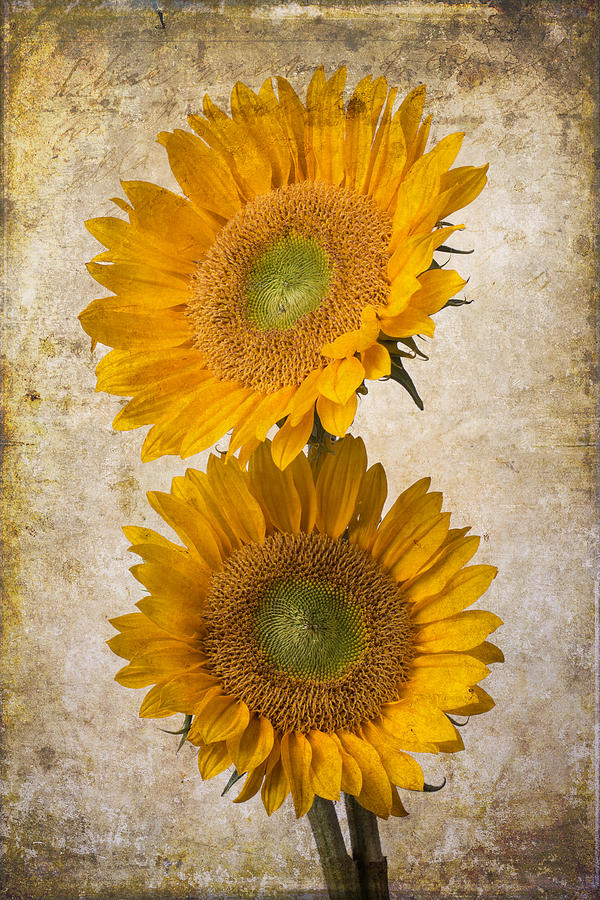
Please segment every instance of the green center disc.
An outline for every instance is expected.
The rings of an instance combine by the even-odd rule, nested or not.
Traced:
[[[366,644],[366,632],[360,608],[339,587],[316,579],[298,578],[273,584],[264,592],[258,607],[256,625],[256,635],[259,646],[273,664],[287,673],[322,680],[340,676],[362,657]]]
[[[276,242],[258,256],[253,265],[246,284],[247,314],[249,321],[260,330],[283,330],[289,328],[301,317],[315,310],[327,294],[331,275],[327,255],[317,241],[312,238],[292,233]]]

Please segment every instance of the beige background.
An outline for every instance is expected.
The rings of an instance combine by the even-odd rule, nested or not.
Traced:
[[[594,447],[592,200],[594,2],[460,3],[291,4],[163,3],[165,30],[150,3],[7,3],[5,9],[10,41],[5,72],[7,183],[10,195],[4,340],[7,359],[5,478],[5,894],[9,898],[317,897],[324,887],[307,820],[296,823],[289,803],[269,820],[258,799],[239,807],[219,796],[227,775],[202,784],[190,746],[175,757],[176,739],[136,716],[141,697],[112,681],[119,663],[103,643],[112,633],[107,618],[132,610],[141,593],[129,573],[122,523],[158,524],[143,496],[147,489],[164,489],[185,464],[173,458],[140,464],[141,432],[115,434],[109,427],[120,401],[94,391],[94,355],[74,316],[98,294],[83,265],[99,248],[83,228],[84,219],[109,212],[121,178],[142,178],[174,187],[156,132],[184,125],[207,91],[222,105],[238,78],[257,89],[269,72],[286,75],[302,95],[314,67],[348,65],[350,86],[367,73],[383,74],[404,92],[426,81],[435,139],[457,129],[468,132],[459,164],[490,163],[490,185],[461,216],[469,228],[457,241],[476,253],[458,259],[473,306],[441,312],[429,362],[414,363],[410,369],[427,405],[421,414],[395,384],[377,384],[363,402],[353,431],[364,435],[371,459],[385,462],[394,494],[422,475],[432,474],[458,524],[470,523],[484,538],[476,561],[496,563],[501,572],[482,604],[505,619],[498,639],[508,659],[487,682],[498,706],[463,729],[467,751],[454,757],[423,759],[430,782],[447,775],[448,785],[439,795],[404,794],[411,817],[381,824],[394,898],[592,898],[594,880]]]

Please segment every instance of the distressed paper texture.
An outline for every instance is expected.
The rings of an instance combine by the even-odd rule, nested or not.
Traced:
[[[222,107],[238,78],[256,90],[269,73],[284,74],[302,95],[315,67],[347,65],[349,86],[368,73],[383,74],[404,92],[426,81],[435,140],[456,129],[468,133],[458,164],[490,163],[490,183],[478,200],[459,215],[468,226],[455,243],[476,253],[451,262],[467,277],[470,307],[440,312],[429,360],[409,367],[426,404],[421,414],[396,384],[376,384],[364,398],[353,431],[364,435],[370,458],[385,463],[393,496],[418,477],[431,473],[458,525],[468,523],[484,538],[476,561],[497,564],[501,572],[482,603],[506,621],[497,638],[507,657],[487,682],[498,706],[463,729],[466,751],[451,757],[422,758],[429,782],[449,781],[438,795],[403,794],[410,817],[380,824],[393,898],[592,898],[595,884],[594,629],[594,387],[593,166],[595,3],[566,3],[200,4],[161,4],[164,28],[152,3],[6,3],[5,25],[9,40],[4,82],[6,185],[9,195],[6,265],[8,300],[2,325],[6,360],[4,676],[4,895],[10,898],[213,898],[325,896],[318,859],[306,818],[297,824],[289,801],[269,820],[258,798],[238,807],[220,796],[227,774],[202,784],[191,746],[174,756],[177,738],[161,733],[160,722],[137,719],[140,696],[112,681],[119,664],[103,642],[112,634],[108,618],[130,611],[142,594],[129,574],[123,523],[158,525],[145,500],[145,490],[166,488],[187,465],[175,458],[140,464],[141,432],[114,433],[110,426],[120,401],[94,391],[94,368],[104,349],[93,352],[75,317],[97,292],[83,265],[99,250],[82,221],[113,212],[108,198],[120,194],[119,178],[146,179],[177,189],[155,137],[159,130],[183,127],[206,91]],[[206,453],[186,463],[205,466]]]

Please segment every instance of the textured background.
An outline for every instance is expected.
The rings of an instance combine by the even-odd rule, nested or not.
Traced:
[[[108,198],[119,193],[119,178],[142,178],[174,186],[156,132],[184,125],[206,91],[221,105],[238,78],[256,89],[269,72],[285,74],[302,94],[315,66],[348,65],[350,85],[367,73],[382,74],[404,91],[426,81],[435,139],[459,128],[467,133],[460,164],[490,163],[490,186],[460,217],[469,227],[457,241],[477,251],[459,262],[473,306],[441,312],[430,359],[410,369],[427,403],[422,414],[394,384],[377,384],[363,402],[354,429],[365,437],[371,459],[385,462],[393,494],[430,472],[457,524],[470,523],[484,538],[476,561],[496,563],[501,572],[482,604],[505,619],[498,639],[508,660],[488,681],[498,707],[463,730],[467,751],[452,758],[425,760],[428,781],[447,775],[448,785],[439,795],[405,795],[410,818],[380,825],[395,898],[592,898],[594,891],[594,454],[593,160],[595,3],[456,3],[294,4],[162,3],[164,30],[152,3],[5,3],[5,24],[10,36],[5,71],[7,183],[11,196],[7,253],[8,302],[3,322],[6,353],[4,708],[5,823],[4,896],[12,898],[143,898],[319,896],[323,886],[307,820],[296,823],[289,802],[269,820],[258,799],[239,807],[219,797],[226,775],[202,784],[190,746],[175,757],[175,741],[151,721],[138,721],[139,696],[112,681],[119,663],[102,642],[112,634],[107,618],[129,611],[141,594],[130,576],[122,523],[158,524],[144,498],[145,489],[164,489],[185,464],[172,458],[144,465],[139,462],[140,433],[114,433],[109,426],[119,401],[94,392],[94,355],[74,316],[97,294],[82,265],[98,250],[82,220],[112,211]]]

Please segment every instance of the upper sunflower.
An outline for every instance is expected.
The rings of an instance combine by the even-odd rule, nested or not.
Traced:
[[[322,67],[312,77],[304,106],[285,79],[277,77],[278,95],[268,78],[257,94],[239,82],[232,91],[230,118],[205,97],[204,115],[188,117],[195,134],[178,130],[160,135],[174,175],[187,199],[147,182],[123,182],[128,201],[114,200],[128,214],[129,222],[109,216],[88,221],[89,231],[108,248],[87,265],[93,277],[117,296],[94,300],[79,317],[90,337],[114,348],[97,366],[98,389],[133,398],[116,417],[114,427],[123,430],[153,423],[142,448],[142,459],[151,460],[165,454],[191,455],[211,445],[233,427],[230,451],[251,452],[275,422],[286,421],[273,442],[273,459],[283,469],[305,444],[312,430],[315,408],[327,432],[342,437],[355,416],[358,389],[364,380],[402,374],[401,355],[395,344],[417,334],[433,335],[431,318],[465,283],[456,272],[432,267],[433,253],[455,228],[446,226],[443,219],[475,198],[485,184],[487,167],[452,167],[464,134],[451,134],[424,155],[431,118],[420,124],[425,94],[424,86],[412,91],[393,114],[397,88],[388,89],[384,78],[364,77],[344,107],[345,69],[341,68],[327,81]]]
[[[384,469],[378,464],[368,469],[363,441],[347,436],[311,464],[301,452],[282,473],[275,466],[268,441],[254,452],[247,471],[236,462],[210,457],[206,475],[191,469],[173,481],[171,493],[151,492],[149,502],[182,539],[184,548],[145,528],[124,529],[144,562],[131,570],[151,595],[137,602],[141,611],[112,620],[121,633],[108,641],[114,652],[130,661],[115,678],[131,688],[153,685],[140,707],[141,717],[163,717],[179,712],[189,716],[187,738],[200,748],[198,760],[202,778],[210,778],[232,765],[248,776],[237,801],[247,800],[260,790],[270,815],[291,791],[297,815],[307,813],[315,795],[337,800],[341,790],[356,796],[360,804],[382,817],[405,814],[395,786],[423,791],[423,772],[407,751],[439,753],[463,750],[462,740],[446,713],[476,714],[491,709],[494,701],[476,684],[490,672],[485,664],[502,660],[502,653],[485,639],[502,622],[490,612],[464,611],[487,589],[497,570],[487,565],[464,567],[480,543],[464,529],[449,529],[449,514],[441,512],[442,496],[428,491],[430,479],[422,479],[403,493],[380,522],[387,491]]]

